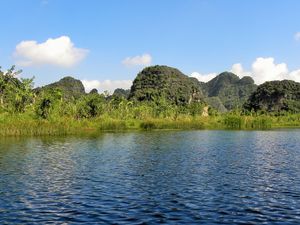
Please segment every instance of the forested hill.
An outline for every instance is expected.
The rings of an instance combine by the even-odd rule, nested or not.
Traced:
[[[61,91],[64,98],[68,99],[73,98],[77,99],[78,98],[85,94],[85,89],[81,81],[69,76],[67,76],[56,82],[50,84],[43,87],[37,88],[36,91],[38,93],[42,91],[48,91],[52,89],[57,89]]]
[[[300,83],[294,81],[288,80],[284,80],[282,81],[274,81],[266,82],[258,87],[256,91],[252,93],[248,101],[245,105],[245,109],[252,111],[278,112],[287,111],[293,113],[300,113]]]
[[[241,79],[235,74],[228,72],[222,73],[207,83],[199,82],[197,79],[189,77],[185,75],[177,69],[165,66],[154,66],[146,68],[138,74],[131,87],[130,98],[140,101],[151,100],[154,98],[164,96],[175,104],[182,103],[187,103],[193,100],[206,102],[213,107],[222,112],[236,108],[241,108],[250,95],[255,91],[257,87],[251,77],[244,77]]]
[[[293,81],[271,81],[258,86],[254,82],[252,78],[247,76],[240,79],[236,74],[229,72],[223,72],[208,82],[200,82],[195,78],[191,78],[175,68],[157,65],[148,67],[142,70],[136,77],[130,90],[116,89],[114,93],[110,98],[115,97],[128,99],[134,101],[158,101],[164,99],[175,105],[185,105],[194,102],[198,102],[202,104],[207,104],[221,113],[235,109],[245,109],[251,111],[261,111],[276,112],[281,111],[300,112],[300,84]],[[65,77],[59,81],[37,89],[38,90],[60,89],[66,99],[72,97],[76,99],[85,94],[84,87],[80,80],[77,80],[71,77]],[[92,93],[97,93],[95,89]]]
[[[206,84],[182,74],[178,69],[165,66],[155,66],[146,68],[140,72],[133,83],[131,90],[124,90],[118,89],[109,97],[106,92],[100,94],[95,88],[89,93],[85,92],[81,81],[70,77],[66,77],[57,82],[33,90],[33,79],[25,79],[18,76],[19,72],[14,67],[4,72],[0,71],[0,135],[27,135],[74,134],[78,133],[132,129],[218,129],[224,128],[235,129],[268,129],[272,127],[281,127],[300,126],[300,83],[288,80],[267,82],[257,87],[253,85],[253,80],[248,77],[240,79],[235,75],[227,72],[221,74]],[[234,98],[240,105],[247,97],[247,87],[255,89],[242,108],[236,108],[228,113],[220,114],[227,110],[222,101],[235,103]],[[214,111],[213,107],[219,109]]]
[[[139,73],[133,82],[130,93],[129,98],[133,100],[142,101],[151,101],[155,100],[159,98],[164,98],[178,105],[182,105],[187,104],[193,102],[200,102],[204,100],[204,95],[199,84],[199,82],[196,78],[192,78],[185,75],[180,71],[178,69],[166,66],[152,66],[144,69]]]
[[[185,75],[177,69],[165,66],[154,66],[146,68],[139,73],[133,83],[130,93],[130,99],[134,99],[140,101],[150,101],[157,97],[165,97],[174,104],[183,103],[188,103],[193,100],[206,103],[220,112],[224,112],[236,109],[245,109],[249,111],[259,111],[276,112],[285,111],[298,113],[300,110],[300,84],[294,81],[273,81],[267,82],[259,86],[256,85],[251,77],[247,76],[240,78],[235,74],[230,72],[223,72],[208,82],[204,83]]]
[[[229,72],[223,72],[208,82],[201,85],[203,88],[207,97],[206,101],[216,108],[220,111],[224,111],[224,109],[231,110],[237,108],[241,108],[246,101],[252,93],[256,90],[257,86],[252,78],[247,76],[240,79],[238,76],[233,73]],[[216,103],[220,105],[215,105]]]

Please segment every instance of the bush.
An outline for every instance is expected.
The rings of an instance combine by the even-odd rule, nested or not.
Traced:
[[[104,107],[104,98],[103,96],[96,93],[92,93],[92,94],[85,95],[80,98],[77,103],[77,115],[76,113],[77,118],[92,118],[97,116],[103,113]]]

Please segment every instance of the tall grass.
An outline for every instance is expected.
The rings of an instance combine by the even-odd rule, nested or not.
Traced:
[[[272,121],[270,117],[266,116],[260,116],[256,117],[244,116],[232,115],[228,115],[230,116],[225,116],[223,120],[224,128],[229,129],[268,129],[272,128]]]
[[[204,129],[205,127],[205,125],[203,121],[198,119],[199,120],[193,119],[183,119],[179,120],[165,119],[150,119],[143,121],[140,123],[140,127],[142,130],[161,129]]]
[[[300,114],[277,116],[268,115],[252,116],[246,116],[226,114],[219,116],[211,116],[207,117],[182,115],[175,118],[162,118],[148,117],[143,119],[125,118],[127,119],[117,118],[113,118],[108,115],[104,115],[90,119],[75,119],[72,117],[64,117],[46,120],[44,119],[37,119],[27,114],[12,115],[3,113],[0,116],[0,136],[27,136],[50,135],[84,134],[87,133],[98,133],[108,131],[142,130],[165,129],[231,129],[240,130],[263,129],[300,127]]]

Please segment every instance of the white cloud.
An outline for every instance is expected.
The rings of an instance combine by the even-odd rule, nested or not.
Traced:
[[[147,66],[151,64],[152,60],[152,58],[150,54],[144,54],[142,55],[140,57],[140,55],[132,57],[128,57],[123,60],[122,63],[124,65],[129,67],[138,66]]]
[[[300,41],[300,32],[297,32],[294,36],[294,37],[296,41]]]
[[[73,66],[78,63],[86,57],[88,50],[75,47],[71,40],[68,36],[60,36],[62,37],[52,39],[52,37],[42,43],[38,43],[34,40],[28,41],[23,41],[18,44],[15,51],[14,55],[17,60],[17,64],[21,66],[49,65],[64,67],[69,67]]]
[[[298,82],[300,82],[300,69],[293,71],[290,73],[289,72],[288,79],[294,80]]]
[[[230,71],[241,77],[247,76],[251,76],[254,80],[256,84],[261,84],[267,81],[277,80],[281,80],[285,79],[294,80],[300,83],[300,69],[293,71],[289,72],[288,67],[286,63],[282,63],[276,64],[274,58],[270,57],[266,58],[259,57],[253,62],[251,67],[251,71],[247,71],[243,69],[242,65],[239,63],[233,65]],[[206,82],[215,77],[219,73],[213,73],[202,75],[194,71],[191,75],[192,77],[196,77],[198,80]]]
[[[239,76],[240,78],[246,76],[251,76],[251,72],[248,72],[244,70],[242,64],[239,63],[233,64],[231,70],[229,71]]]
[[[274,62],[274,58],[261,58],[261,57],[256,59],[254,63],[252,65],[252,78],[257,82],[255,83],[260,84],[266,81],[288,79],[288,69],[286,64],[285,63],[275,64]]]
[[[194,72],[189,76],[197,78],[199,81],[203,82],[207,82],[216,77],[219,73],[214,72],[214,73],[203,74],[196,72]],[[252,74],[249,72],[243,70],[242,64],[239,63],[233,64],[231,70],[229,71],[239,76],[240,77],[246,76],[250,76]]]
[[[203,82],[207,82],[217,76],[217,73],[201,74],[197,72],[193,72],[191,75],[191,77],[197,78],[199,81]]]
[[[82,80],[82,82],[85,88],[86,92],[88,92],[95,88],[101,93],[106,90],[110,92],[111,94],[117,88],[129,89],[131,87],[132,83],[132,81],[130,80],[106,80],[102,81],[94,80]]]

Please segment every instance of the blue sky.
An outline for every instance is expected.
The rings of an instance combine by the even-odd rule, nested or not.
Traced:
[[[1,6],[0,64],[4,70],[14,64],[24,71],[23,76],[35,76],[36,86],[55,81],[66,75],[71,75],[84,81],[87,88],[95,87],[100,90],[116,88],[116,86],[127,87],[141,69],[148,65],[162,64],[176,67],[186,74],[194,76],[203,81],[209,80],[218,73],[227,70],[235,72],[240,76],[251,75],[258,84],[269,79],[283,79],[287,78],[300,81],[300,32],[300,21],[299,17],[300,7],[300,1],[292,0],[243,0],[142,0],[77,0],[2,0]]]

